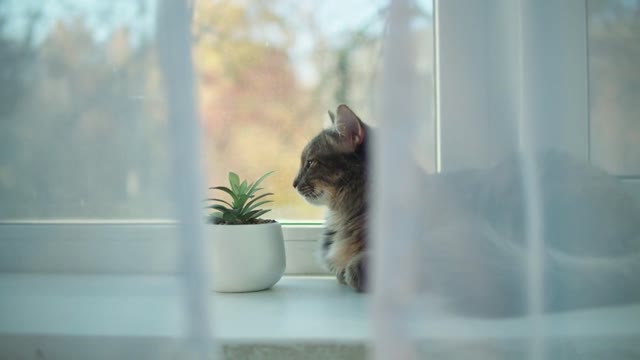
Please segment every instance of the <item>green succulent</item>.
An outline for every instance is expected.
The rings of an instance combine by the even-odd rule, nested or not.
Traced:
[[[272,210],[270,209],[261,209],[258,207],[274,201],[264,199],[274,193],[265,193],[257,196],[257,192],[264,189],[257,186],[267,177],[273,173],[273,171],[265,174],[253,183],[249,183],[245,180],[241,182],[239,177],[236,173],[230,172],[228,176],[230,187],[221,186],[211,187],[209,189],[223,191],[231,197],[230,201],[217,198],[211,198],[206,200],[217,203],[206,207],[215,210],[209,216],[209,222],[216,224],[231,224],[233,225],[261,223],[266,221],[260,221],[259,217]]]

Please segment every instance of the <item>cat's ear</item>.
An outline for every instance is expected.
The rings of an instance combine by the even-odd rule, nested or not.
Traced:
[[[347,105],[342,104],[338,106],[334,122],[334,126],[339,135],[344,145],[348,146],[349,150],[353,151],[356,147],[364,142],[365,134],[364,128],[362,122],[357,116]]]
[[[335,114],[331,111],[329,109],[328,114],[329,116],[332,124],[335,124]]]

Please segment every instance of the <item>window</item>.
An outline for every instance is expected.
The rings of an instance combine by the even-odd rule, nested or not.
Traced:
[[[171,255],[173,235],[165,233],[175,215],[168,194],[170,190],[169,129],[164,75],[159,65],[158,0],[125,1],[114,4],[69,0],[0,2],[0,51],[5,67],[3,83],[8,84],[0,94],[3,121],[0,127],[0,222],[11,224],[10,239],[29,238],[74,240],[92,254],[91,260],[75,266],[61,250],[20,266],[17,260],[6,259],[18,268],[82,270],[114,268],[100,255],[111,240],[142,245],[120,261],[119,269],[142,269],[135,259],[147,243],[157,250],[156,272],[175,269]],[[305,2],[281,0],[275,2],[222,0],[194,1],[192,11],[193,58],[207,182],[209,186],[226,183],[227,172],[232,171],[253,180],[266,171],[277,171],[265,184],[275,193],[272,217],[284,222],[290,273],[322,273],[313,256],[324,209],[307,204],[291,187],[303,146],[328,122],[327,110],[334,110],[339,103],[349,103],[367,123],[376,125],[374,87],[380,67],[384,26],[389,4],[385,1],[342,1]],[[433,10],[430,0],[416,3],[412,31],[418,46],[419,91],[423,97],[421,138],[426,165],[434,169],[433,74]]]
[[[52,1],[10,1],[3,3],[0,14],[5,88],[0,99],[4,120],[0,125],[0,220],[44,219],[167,219],[173,217],[167,197],[168,185],[167,119],[162,76],[157,60],[156,1],[148,0],[102,4],[71,0]],[[302,2],[283,0],[275,2],[218,0],[193,2],[193,55],[198,89],[199,111],[202,122],[208,185],[225,183],[228,170],[252,180],[271,169],[277,171],[266,183],[275,194],[273,217],[283,221],[321,221],[323,210],[306,204],[291,188],[304,144],[321,129],[327,118],[326,112],[340,103],[349,103],[365,119],[373,124],[374,95],[371,91],[378,65],[387,2],[351,1]],[[432,88],[432,54],[431,9],[428,2],[422,2],[414,29],[421,44],[420,64],[423,87]],[[432,104],[425,94],[425,107]]]
[[[151,1],[120,2],[116,4],[80,1],[3,1],[0,7],[0,52],[3,60],[2,81],[4,85],[0,97],[1,120],[0,125],[0,220],[51,219],[165,219],[172,216],[167,198],[167,131],[161,79],[155,54],[155,3]]]
[[[220,1],[196,1],[194,15],[194,56],[199,86],[200,110],[206,141],[205,152],[213,170],[207,175],[210,183],[226,182],[227,171],[236,171],[252,179],[269,170],[277,170],[269,182],[276,195],[273,217],[289,220],[320,220],[323,210],[306,204],[292,189],[291,185],[298,169],[301,150],[328,120],[327,110],[334,110],[339,103],[349,103],[367,122],[374,123],[375,95],[372,91],[379,68],[381,44],[387,7],[386,1],[339,1],[305,2],[286,0],[273,2],[224,0]],[[429,2],[425,0],[415,11],[420,12],[414,28],[420,43],[421,86],[432,87],[432,17]],[[430,99],[425,91],[425,106],[431,106]]]
[[[601,299],[625,293],[639,294],[634,287],[601,280],[603,274],[637,285],[638,254],[622,252],[615,257],[567,254],[545,245],[543,212],[554,226],[575,229],[588,237],[588,219],[610,219],[595,211],[604,198],[581,196],[575,201],[541,204],[544,191],[532,153],[553,148],[605,168],[639,192],[638,158],[640,148],[638,66],[639,2],[621,0],[385,1],[210,0],[160,1],[0,0],[0,79],[0,268],[6,272],[139,273],[171,276],[108,277],[107,282],[124,284],[125,291],[98,303],[98,308],[120,310],[138,326],[126,330],[124,352],[177,354],[185,350],[167,340],[192,330],[205,349],[212,345],[207,333],[209,297],[196,291],[209,285],[189,272],[188,242],[177,234],[174,219],[178,201],[171,202],[169,180],[183,175],[172,173],[169,145],[177,116],[169,116],[166,101],[168,74],[176,75],[179,66],[161,66],[170,45],[190,45],[193,65],[208,185],[226,182],[226,172],[233,170],[250,179],[272,169],[277,171],[269,183],[277,194],[273,216],[288,224],[285,229],[289,273],[318,274],[312,256],[322,211],[304,203],[290,188],[301,148],[320,128],[328,108],[347,102],[383,134],[373,155],[378,167],[371,236],[376,243],[373,295],[365,299],[336,286],[331,304],[322,299],[323,287],[307,287],[295,280],[314,307],[293,301],[277,292],[262,309],[259,296],[231,295],[226,308],[243,309],[221,319],[236,333],[232,341],[275,340],[300,340],[297,327],[310,327],[305,316],[344,315],[311,323],[326,328],[322,338],[304,337],[310,342],[336,341],[334,323],[359,334],[345,341],[369,341],[377,359],[418,358],[422,351],[467,358],[481,353],[493,358],[517,352],[536,360],[563,354],[632,354],[636,352],[638,303],[570,314],[543,314],[548,294],[559,294],[559,301]],[[484,196],[497,188],[507,194],[482,207],[483,200],[467,202],[472,214],[442,201],[424,211],[417,169],[404,159],[415,158],[427,173],[489,167],[515,149],[531,157],[528,163],[505,176],[517,182],[496,182],[472,195]],[[40,279],[7,286],[21,294],[0,296],[0,314],[20,307],[22,299],[48,316],[54,313],[37,302],[52,300],[53,308],[71,312],[104,297],[84,294],[103,290],[88,277],[61,290],[78,289],[82,299],[70,306],[58,293],[39,296]],[[432,294],[432,287],[451,289],[460,296],[446,299],[497,308],[516,297],[526,316],[505,320],[453,317]],[[111,338],[99,344],[119,351],[120,330],[107,311],[98,311],[105,325],[97,334]],[[20,316],[12,316],[12,325],[54,349],[60,338],[22,326]],[[270,326],[251,332],[251,311],[261,311],[286,337],[273,337]],[[576,284],[554,271],[566,264],[570,270],[593,264],[592,272],[567,272],[587,282]],[[165,39],[157,20],[173,19],[180,37]],[[493,215],[524,224],[516,235],[494,223]],[[611,197],[616,216],[629,215],[627,198]],[[638,231],[635,223],[619,231],[633,242]],[[363,322],[365,304],[371,298],[371,324]],[[426,261],[415,255],[431,249],[441,250]],[[151,302],[136,292],[142,285],[152,291]],[[426,221],[437,230],[426,229],[432,243],[421,242]],[[29,347],[10,336],[0,338],[18,348]],[[381,73],[387,81],[378,94],[373,91]],[[78,336],[85,346],[93,345],[85,332]],[[187,3],[191,4],[191,30],[186,16]],[[522,242],[498,243],[511,235]],[[183,319],[178,310],[180,302],[188,309]],[[196,180],[196,170],[183,176]],[[513,213],[502,200],[512,200]],[[362,317],[348,317],[355,308]],[[188,59],[183,50],[176,58]],[[39,347],[34,355],[45,358]],[[478,178],[461,176],[461,182]],[[499,257],[481,257],[488,252]]]
[[[74,0],[40,1],[2,1],[0,8],[0,55],[3,61],[0,117],[0,222],[111,222],[115,219],[151,224],[173,218],[168,196],[167,118],[162,75],[157,64],[156,1],[148,0],[100,4]],[[322,126],[326,110],[342,102],[350,103],[368,122],[375,124],[376,95],[370,90],[377,80],[387,2],[327,1],[316,3],[281,0],[275,2],[219,0],[193,2],[193,54],[206,158],[207,181],[210,185],[224,182],[227,171],[236,171],[249,179],[271,169],[278,172],[269,181],[277,195],[273,216],[282,221],[320,223],[323,210],[304,203],[291,188],[301,148]],[[502,100],[514,81],[505,70],[519,62],[513,55],[519,39],[510,29],[515,25],[499,15],[514,9],[497,4],[454,2],[439,5],[434,35],[434,9],[430,1],[417,1],[410,28],[416,43],[417,92],[420,96],[420,162],[430,171],[485,166],[516,146],[512,120],[518,109]],[[637,3],[630,1],[590,0],[572,2],[547,16],[570,16],[556,34],[542,38],[541,48],[561,49],[561,66],[540,69],[541,78],[560,79],[570,92],[560,87],[545,99],[557,107],[539,107],[555,114],[540,112],[540,127],[548,129],[546,146],[559,147],[626,179],[638,195],[636,155],[638,139],[635,118],[638,90],[635,78]],[[288,232],[297,239],[313,240],[318,235],[294,228]],[[433,39],[438,41],[436,54]]]
[[[640,22],[640,3],[631,1],[601,0],[588,0],[587,4],[588,14],[588,40],[590,120],[590,130],[591,157],[594,162],[612,173],[630,178],[638,177],[640,173],[640,126],[637,115],[640,111],[640,105],[637,100],[640,96],[640,75],[638,71],[640,60],[640,45],[638,41]]]

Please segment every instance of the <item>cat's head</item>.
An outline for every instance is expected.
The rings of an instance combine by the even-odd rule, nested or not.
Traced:
[[[339,105],[335,113],[329,112],[332,123],[330,127],[323,130],[306,145],[302,152],[300,169],[293,183],[294,187],[303,198],[311,204],[331,206],[336,200],[341,189],[354,184],[364,187],[366,167],[366,145],[369,129],[347,105]]]

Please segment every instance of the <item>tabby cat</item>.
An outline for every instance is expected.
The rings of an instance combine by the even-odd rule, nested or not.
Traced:
[[[421,267],[419,284],[426,290],[439,294],[458,310],[470,314],[500,316],[519,314],[526,310],[526,285],[525,202],[519,156],[514,156],[491,168],[426,175],[420,179],[422,212],[424,216],[423,236],[416,251]],[[545,309],[551,311],[640,301],[640,209],[617,179],[585,163],[581,163],[559,153],[549,152],[540,154],[537,165],[544,215],[544,261]],[[300,169],[293,183],[294,188],[311,204],[329,207],[319,255],[325,266],[343,283],[357,291],[365,291],[368,285],[369,251],[367,231],[369,187],[368,178],[369,160],[367,147],[375,130],[363,123],[349,107],[340,104],[335,113],[329,112],[332,126],[322,131],[307,144],[302,153]]]

